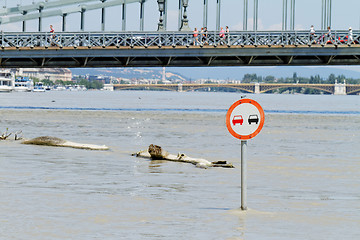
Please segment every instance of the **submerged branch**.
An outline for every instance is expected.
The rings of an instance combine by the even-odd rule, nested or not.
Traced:
[[[8,133],[8,128],[6,128],[6,131],[0,136],[0,140],[6,140],[10,135],[11,137],[12,133]]]
[[[190,163],[195,165],[200,168],[217,167],[230,168],[234,168],[234,166],[230,163],[225,162],[227,161],[219,161],[211,162],[205,159],[197,158],[192,158],[180,153],[176,155],[171,154],[166,151],[159,146],[151,144],[148,148],[147,150],[140,151],[131,155],[138,157],[150,158],[153,160],[164,160],[180,162]]]

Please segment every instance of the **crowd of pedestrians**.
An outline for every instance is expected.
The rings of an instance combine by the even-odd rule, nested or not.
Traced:
[[[200,33],[196,27],[195,26],[193,33],[193,44],[194,46],[199,45],[207,45],[209,44],[208,37],[208,32],[207,27],[202,27],[200,31]],[[229,35],[230,31],[228,26],[226,26],[225,29],[222,27],[220,29],[219,33],[219,37],[220,41],[219,42],[221,45],[226,44],[227,39],[229,39]]]
[[[336,40],[331,31],[331,29],[329,25],[327,28],[327,32],[323,35],[322,35],[318,38],[316,34],[316,32],[313,25],[311,25],[310,30],[310,40],[311,44],[322,44],[320,43],[327,44],[333,44]],[[338,41],[341,43],[355,44],[356,42],[354,41],[352,28],[350,26],[348,30],[348,35],[346,36],[342,39],[339,37]]]

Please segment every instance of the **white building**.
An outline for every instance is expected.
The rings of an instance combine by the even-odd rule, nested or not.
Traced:
[[[18,76],[28,77],[33,78],[37,78],[40,80],[46,79],[50,80],[54,82],[57,80],[67,81],[71,81],[72,79],[72,73],[70,69],[64,68],[19,68],[15,70],[15,74]]]

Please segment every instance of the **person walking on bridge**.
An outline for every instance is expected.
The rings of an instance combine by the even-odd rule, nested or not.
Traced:
[[[224,31],[223,27],[221,27],[220,34],[219,33],[220,40],[220,44],[223,45],[224,44],[225,34],[225,29]]]
[[[205,27],[203,28],[202,37],[202,43],[204,44],[208,44],[208,32],[207,27]]]
[[[230,43],[230,31],[228,26],[226,26],[225,33],[226,31],[226,36],[225,37],[227,41],[228,46]]]
[[[351,27],[349,27],[348,38],[348,44],[353,44],[354,43],[353,36],[353,32]]]
[[[326,36],[325,42],[326,40],[325,44],[330,43],[332,43],[332,35],[330,26],[327,27],[328,31],[325,36]]]
[[[52,24],[51,26],[50,24],[50,35],[51,33],[50,38],[51,45],[56,45],[54,43],[55,35],[55,31]]]
[[[315,34],[315,30],[313,25],[311,25],[310,30],[310,44],[316,43],[315,39],[316,35]]]
[[[194,37],[193,44],[194,46],[198,44],[199,42],[198,37],[199,33],[196,27],[195,28],[193,32],[193,39]]]

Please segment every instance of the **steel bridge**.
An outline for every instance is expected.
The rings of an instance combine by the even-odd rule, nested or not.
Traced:
[[[108,32],[58,33],[54,34],[48,33],[2,33],[0,37],[0,67],[7,67],[139,67],[162,66],[258,66],[295,65],[360,65],[360,31],[354,31],[352,42],[348,41],[348,31],[334,31],[331,38],[325,36],[325,32],[318,32],[316,36],[312,36],[306,31],[254,32],[230,32],[222,38],[216,30],[194,39],[192,32]]]
[[[243,31],[233,31],[223,34],[219,34],[221,9],[222,0],[216,0],[216,31],[210,31],[195,37],[189,26],[187,10],[189,6],[189,0],[178,0],[178,31],[166,31],[167,13],[168,0],[157,0],[159,15],[157,27],[158,31],[152,32],[144,32],[144,19],[145,3],[156,0],[38,0],[32,4],[9,7],[5,6],[0,11],[0,27],[10,23],[23,22],[23,32],[1,32],[0,47],[0,67],[12,68],[27,67],[140,67],[163,66],[242,66],[311,65],[360,65],[360,31],[333,31],[330,36],[325,30],[319,31],[314,35],[307,31],[294,31],[296,6],[295,0],[283,0],[282,31],[269,31],[265,32],[257,31],[258,11],[259,5],[258,0],[254,0],[254,18],[253,31],[248,31],[247,23],[248,15],[248,0],[239,1],[239,7],[243,6]],[[122,6],[122,32],[105,32],[105,10],[111,6]],[[140,14],[140,31],[136,32],[126,31],[126,7],[130,4],[139,4]],[[85,12],[95,9],[101,9],[101,32],[84,32]],[[50,33],[42,31],[43,19],[52,16],[62,16],[63,32]],[[332,0],[322,0],[321,17],[321,23],[322,29],[331,25],[332,7]],[[66,17],[70,14],[80,14],[80,30],[76,32],[66,32]],[[38,32],[26,32],[26,21],[38,18]],[[208,17],[208,0],[203,0],[203,26],[207,27]]]
[[[348,84],[343,83],[327,84],[309,84],[293,83],[295,84],[287,83],[247,83],[233,84],[229,83],[221,84],[208,83],[202,84],[185,84],[182,83],[178,84],[113,84],[114,90],[149,90],[154,89],[158,90],[175,91],[182,91],[186,92],[190,91],[194,91],[202,89],[208,90],[219,89],[229,89],[236,90],[244,92],[253,93],[264,93],[275,90],[283,88],[307,88],[319,90],[323,92],[331,94],[340,95],[360,94],[360,85]]]

